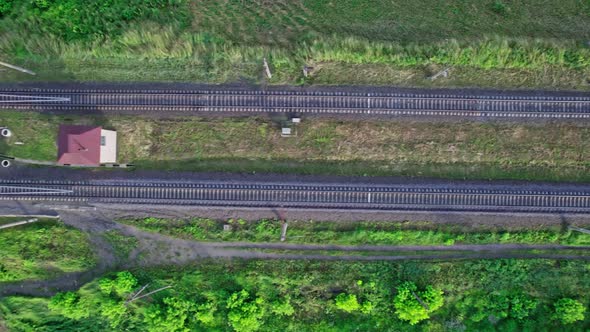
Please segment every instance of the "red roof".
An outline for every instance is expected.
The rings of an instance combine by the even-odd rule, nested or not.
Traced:
[[[101,127],[65,125],[60,125],[59,129],[58,144],[58,164],[81,165],[96,166],[100,165],[100,153]]]

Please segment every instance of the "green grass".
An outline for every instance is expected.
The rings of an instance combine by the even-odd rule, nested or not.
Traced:
[[[324,1],[320,0],[259,2],[234,0],[193,0],[132,2],[115,1],[109,6],[101,6],[99,1],[68,0],[61,7],[50,3],[46,6],[26,4],[15,6],[0,22],[0,52],[7,60],[39,72],[34,78],[10,70],[2,74],[5,81],[38,80],[141,81],[192,81],[217,83],[239,81],[262,82],[262,57],[267,57],[274,73],[270,83],[349,84],[389,84],[423,86],[485,86],[490,87],[588,89],[590,51],[585,44],[590,38],[590,4],[586,1],[568,0],[557,2],[546,0],[519,2],[486,0],[476,3],[459,0],[441,2],[435,0],[405,1]],[[452,69],[450,77],[432,81],[427,78],[437,71],[450,65]],[[301,70],[304,65],[312,66],[311,76],[303,79]],[[97,11],[101,15],[88,15]]]
[[[563,297],[572,297],[587,306],[590,299],[587,291],[590,286],[587,263],[576,261],[526,260],[480,260],[457,262],[334,262],[238,260],[205,260],[193,266],[132,271],[138,278],[137,288],[149,283],[151,289],[169,285],[173,287],[152,295],[149,300],[139,300],[128,306],[123,317],[115,329],[130,331],[170,330],[171,326],[200,331],[230,331],[227,302],[232,293],[246,290],[252,298],[260,298],[257,304],[261,310],[259,331],[445,331],[451,330],[484,331],[580,331],[588,328],[589,319],[566,326],[552,320],[553,303]],[[75,305],[74,309],[88,312],[88,317],[76,320],[67,318],[47,309],[48,300],[37,298],[9,297],[0,299],[0,314],[4,315],[9,328],[15,331],[72,331],[82,328],[91,331],[110,331],[113,321],[100,314],[104,304],[122,301],[118,295],[105,296],[99,292],[98,281],[83,286],[78,293],[80,300]],[[441,309],[431,314],[430,319],[413,326],[396,318],[394,305],[395,289],[405,281],[413,281],[421,289],[429,285],[444,291],[444,303]],[[497,299],[517,295],[534,300],[539,304],[523,319],[502,316],[503,308],[483,309],[484,320],[476,321],[477,303],[498,304]],[[335,299],[341,293],[354,294],[361,303],[371,302],[374,309],[369,313],[353,312],[348,314],[336,308]],[[272,312],[278,305],[287,301],[293,309],[292,315],[281,316]],[[208,317],[206,326],[197,319]]]
[[[0,255],[2,259],[0,263],[0,282],[7,281],[15,281],[29,279],[46,279],[54,277],[66,272],[72,272],[83,271],[95,265],[95,258],[89,244],[87,236],[79,231],[63,225],[60,221],[48,220],[41,220],[40,222],[0,230]]]
[[[498,123],[446,123],[355,121],[342,121],[319,119],[305,121],[297,127],[298,136],[290,138],[281,138],[278,121],[260,118],[240,118],[218,119],[193,117],[170,120],[114,116],[110,117],[52,116],[33,113],[3,111],[3,121],[15,134],[10,139],[0,141],[0,154],[40,160],[55,160],[57,152],[55,142],[59,123],[100,125],[117,131],[119,136],[118,161],[122,163],[135,163],[138,169],[155,169],[189,171],[214,171],[262,173],[323,174],[367,176],[415,176],[460,179],[509,179],[590,182],[590,128],[582,125],[564,124],[543,125]]]
[[[129,256],[132,251],[137,247],[138,241],[135,237],[123,235],[120,231],[115,230],[111,230],[104,233],[105,238],[113,247],[116,256],[121,260],[126,260]]]
[[[357,245],[433,245],[509,243],[538,244],[590,245],[590,235],[561,229],[557,227],[533,229],[505,229],[494,227],[487,229],[466,229],[459,226],[443,226],[428,222],[333,222],[303,221],[288,221],[287,243],[303,243]],[[187,239],[203,241],[279,242],[281,234],[281,222],[276,220],[264,220],[256,221],[234,220],[222,221],[203,218],[173,219],[146,218],[144,219],[125,219],[120,222],[138,227],[145,230]],[[223,225],[231,225],[231,231],[223,231]]]

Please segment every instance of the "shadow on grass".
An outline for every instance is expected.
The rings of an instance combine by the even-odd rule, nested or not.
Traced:
[[[568,182],[590,182],[590,170],[586,167],[573,168],[563,167],[523,166],[488,164],[470,164],[464,163],[442,164],[394,163],[383,161],[315,161],[252,159],[228,158],[213,158],[209,159],[157,160],[136,160],[134,163],[137,169],[180,171],[248,173],[252,174],[261,173],[314,175],[363,176],[387,176],[424,177],[448,179],[483,180],[518,180]]]

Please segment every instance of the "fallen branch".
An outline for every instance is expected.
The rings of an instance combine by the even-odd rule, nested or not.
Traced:
[[[33,72],[24,68],[9,64],[8,63],[0,62],[0,65],[13,69],[19,71],[32,75],[36,75],[37,74]]]
[[[3,229],[17,226],[35,222],[39,221],[39,219],[37,218],[33,218],[27,220],[16,222],[3,225],[0,225],[0,229]]]

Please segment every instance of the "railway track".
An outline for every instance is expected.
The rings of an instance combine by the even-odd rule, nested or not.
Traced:
[[[0,180],[0,200],[30,200],[96,202],[102,203],[188,205],[242,207],[272,207],[326,209],[408,210],[427,211],[479,211],[502,212],[553,213],[590,213],[590,188],[564,190],[560,188],[542,190],[538,189],[512,189],[491,185],[467,186],[461,185],[431,186],[419,185],[352,185],[305,183],[273,183],[188,181],[124,180],[60,181],[38,180]]]
[[[129,90],[85,89],[0,89],[0,108],[11,109],[49,111],[88,111],[138,113],[154,112],[195,113],[280,113],[377,116],[394,116],[427,117],[431,116],[481,118],[574,119],[590,119],[590,97],[526,96],[504,95],[478,95],[403,93],[324,91],[201,90]]]

